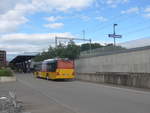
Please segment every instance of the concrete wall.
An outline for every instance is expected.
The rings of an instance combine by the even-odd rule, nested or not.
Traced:
[[[109,72],[111,73],[78,73],[76,77],[77,80],[87,81],[90,82],[103,83],[112,84],[121,85],[134,87],[143,88],[150,88],[150,74],[146,73],[118,73],[114,72],[116,73]]]
[[[150,49],[148,50],[136,51],[125,53],[121,53],[110,55],[101,56],[85,58],[82,58],[75,61],[76,67],[77,72],[83,73],[87,73],[104,72],[133,72],[137,73],[140,72],[146,73],[150,73]]]
[[[79,59],[75,61],[76,66],[77,79],[95,82],[108,83],[118,84],[125,85],[133,86],[138,87],[145,87],[150,88],[150,48],[146,49],[138,50],[135,51],[135,50],[127,52],[127,51],[119,53],[113,54],[102,55],[94,57],[82,58]],[[122,82],[121,82],[118,80],[125,81],[127,82]],[[116,74],[118,73],[122,73],[120,75]],[[130,82],[129,84],[128,82],[129,80]],[[108,79],[108,80],[105,79],[109,78]],[[109,75],[108,73],[109,71]]]

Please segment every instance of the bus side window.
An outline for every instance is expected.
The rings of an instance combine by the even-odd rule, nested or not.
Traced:
[[[56,66],[57,68],[56,62],[55,62],[51,64],[51,68],[52,66],[51,71],[54,72],[56,71]]]
[[[49,62],[47,65],[47,71],[50,72],[51,72],[51,64]]]
[[[50,72],[55,72],[57,67],[57,65],[54,61],[54,63],[48,63],[47,66],[47,70]]]

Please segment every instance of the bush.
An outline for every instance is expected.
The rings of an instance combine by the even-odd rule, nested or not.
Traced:
[[[10,69],[0,69],[0,77],[5,76],[13,76],[13,75]]]

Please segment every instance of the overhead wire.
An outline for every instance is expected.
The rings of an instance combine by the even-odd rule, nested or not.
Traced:
[[[122,34],[130,34],[131,36],[131,33],[134,33],[146,30],[146,29],[150,28],[150,26],[147,26],[145,27],[131,31],[129,31]]]

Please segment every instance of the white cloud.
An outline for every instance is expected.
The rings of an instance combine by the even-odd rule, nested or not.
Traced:
[[[105,0],[106,4],[111,6],[112,7],[116,7],[117,5],[126,3],[130,0]]]
[[[126,10],[120,12],[123,14],[128,14],[135,13],[139,13],[139,8],[137,7],[133,7],[135,8],[130,8]]]
[[[20,45],[29,44],[35,45],[33,44],[38,45],[44,45],[42,44],[47,43],[48,40],[54,40],[55,35],[56,36],[60,37],[58,36],[63,37],[63,36],[66,37],[73,37],[73,35],[69,33],[52,33],[48,34],[50,33],[40,34],[30,34],[16,33],[17,34],[12,34],[2,35],[0,39],[1,39],[0,44],[18,44],[18,45],[22,44]]]
[[[135,48],[140,47],[149,46],[150,44],[150,38],[148,37],[146,38],[142,38],[134,40],[129,41],[122,43],[118,44],[120,45],[127,48]]]
[[[25,24],[28,20],[26,16],[33,13],[40,12],[44,12],[61,11],[70,11],[70,9],[72,9],[79,10],[87,7],[91,5],[94,1],[95,0],[12,0],[2,0],[0,6],[0,32],[11,32],[17,30],[17,29],[20,25]],[[49,17],[49,21],[53,21],[58,19],[60,18],[54,18],[50,20],[50,18]],[[64,26],[61,24],[62,25],[58,24],[54,26]],[[5,7],[3,7],[4,5]],[[5,8],[6,6],[7,8]],[[8,4],[8,7],[7,6]]]
[[[64,24],[62,23],[51,23],[49,24],[48,24],[43,25],[47,28],[54,29],[58,29],[64,26]]]
[[[109,20],[108,19],[102,16],[98,16],[100,17],[96,17],[96,21],[97,20],[101,22],[105,22]]]
[[[5,13],[0,15],[0,32],[12,32],[16,30],[17,30],[17,28],[22,24],[24,24],[29,21],[28,20],[26,17],[27,12],[28,13],[36,10],[36,8],[29,4],[24,5],[22,4],[17,4],[13,10],[10,10]]]
[[[23,3],[21,4],[23,4],[27,2],[27,0],[0,0],[0,14],[6,13],[8,11],[14,9],[14,8],[16,5],[17,4]]]
[[[150,6],[144,9],[144,14],[142,15],[146,18],[150,18]]]
[[[78,14],[76,14],[72,17],[74,18],[80,19],[86,22],[92,19],[91,18],[91,17],[87,15],[76,13]]]
[[[145,8],[144,12],[146,12],[150,13],[150,7],[146,7],[148,8]]]
[[[89,16],[83,15],[79,15],[79,19],[80,18],[85,21],[89,21],[91,18]]]
[[[58,16],[49,16],[51,17],[47,17],[44,19],[50,22],[54,22],[63,18],[64,17]]]
[[[64,33],[53,33],[37,34],[25,34],[21,33],[17,34],[12,34],[2,35],[0,39],[1,40],[0,43],[0,50],[5,50],[8,52],[6,53],[13,54],[20,54],[24,52],[39,52],[45,50],[50,46],[48,45],[54,46],[55,44],[55,36],[62,37],[74,38],[74,37],[71,33],[67,33],[68,32]]]
[[[142,15],[146,18],[150,18],[150,13],[148,13],[146,14]]]
[[[89,6],[95,1],[93,0],[32,0],[32,3],[39,8],[40,8],[40,10],[48,11],[55,10],[62,11],[66,11],[73,8],[74,9],[81,9]]]
[[[5,14],[3,15],[0,15],[0,32],[11,32],[16,30],[20,24],[23,24],[27,22],[29,20],[21,14],[15,11],[10,11]]]
[[[22,24],[26,24],[29,20],[30,21],[27,17],[28,16],[35,13],[40,12],[50,12],[48,13],[55,12],[65,12],[75,10],[81,10],[90,6],[96,0],[0,0],[0,33],[6,33],[16,31]],[[0,38],[0,49],[4,49],[5,50],[10,54],[19,54],[23,52],[30,52],[42,51],[43,49],[47,49],[47,48],[50,44],[54,45],[54,42],[52,44],[51,41],[54,41],[52,38],[53,37],[57,35],[57,36],[66,37],[74,37],[69,33],[61,33],[41,34],[25,34],[19,33],[21,34],[11,34],[1,35]],[[45,25],[48,27],[55,28],[59,28],[65,25],[62,23],[52,23],[54,24]],[[48,20],[50,22],[54,22],[62,18],[54,17]]]

